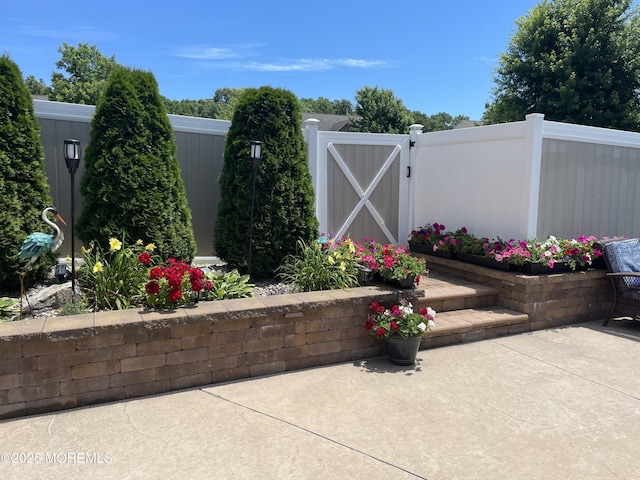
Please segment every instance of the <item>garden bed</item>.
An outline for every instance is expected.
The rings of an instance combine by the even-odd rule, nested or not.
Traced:
[[[379,356],[383,345],[362,327],[372,301],[395,303],[402,297],[415,303],[423,291],[415,289],[402,291],[384,286],[371,286],[342,290],[334,290],[204,302],[168,311],[152,311],[133,309],[0,323],[0,419],[70,408],[269,374]]]
[[[610,311],[613,299],[613,292],[610,279],[606,277],[606,270],[598,269],[590,269],[582,271],[533,275],[516,272],[503,271],[456,260],[432,256],[425,259],[430,270],[441,271],[453,276],[480,283],[495,288],[497,292],[496,305],[529,315],[529,330],[536,330],[606,318]],[[415,256],[424,256],[415,252]]]

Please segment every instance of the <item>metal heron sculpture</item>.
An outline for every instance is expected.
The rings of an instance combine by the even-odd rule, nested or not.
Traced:
[[[40,232],[34,232],[27,237],[22,244],[19,256],[19,260],[28,260],[20,273],[21,295],[21,300],[20,311],[22,314],[22,296],[26,296],[24,288],[24,277],[28,271],[41,255],[49,251],[55,251],[63,244],[64,237],[59,227],[53,221],[49,220],[48,215],[50,213],[65,225],[67,224],[60,215],[55,207],[47,207],[42,212],[41,216],[42,220],[54,230],[55,234],[48,234]],[[31,307],[27,296],[27,302],[31,311]]]

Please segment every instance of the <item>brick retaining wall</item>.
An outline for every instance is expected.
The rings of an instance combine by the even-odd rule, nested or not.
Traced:
[[[496,305],[529,315],[527,324],[530,331],[606,318],[612,308],[613,291],[610,279],[606,277],[606,270],[601,269],[544,275],[528,275],[491,269],[460,261],[427,255],[414,253],[415,256],[425,257],[429,269],[439,270],[458,277],[490,286],[497,290]]]
[[[209,302],[165,312],[127,310],[0,323],[0,419],[89,405],[227,381],[378,356],[383,345],[362,327],[372,301],[396,303],[400,294],[398,290],[381,287],[363,287],[353,289]],[[405,291],[401,294],[414,302],[421,291]]]

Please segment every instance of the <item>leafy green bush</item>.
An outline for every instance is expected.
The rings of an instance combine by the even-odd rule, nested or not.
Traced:
[[[220,177],[221,197],[215,228],[214,246],[218,256],[226,261],[227,265],[244,273],[248,271],[249,238],[253,171],[249,157],[250,142],[254,140],[263,142],[263,156],[256,174],[251,275],[255,278],[271,278],[286,256],[295,253],[298,238],[310,243],[317,235],[318,222],[315,216],[314,195],[302,133],[300,108],[296,96],[285,90],[268,87],[244,89],[238,100],[226,142],[223,169]]]
[[[59,316],[67,316],[80,314],[87,313],[88,307],[86,298],[82,296],[79,296],[64,304],[59,310]]]
[[[254,285],[249,283],[249,275],[242,275],[235,269],[232,271],[220,274],[213,272],[209,272],[205,274],[205,279],[211,282],[212,286],[211,289],[203,291],[202,296],[203,300],[218,300],[253,297]]]
[[[0,289],[19,289],[19,280],[18,273],[22,267],[18,257],[20,246],[29,234],[38,231],[48,233],[48,227],[41,222],[41,213],[44,208],[51,205],[51,198],[44,167],[44,153],[40,138],[40,127],[34,113],[32,98],[24,84],[19,67],[6,55],[0,55],[0,205]],[[54,262],[53,254],[47,252],[31,268],[25,279],[26,284],[46,278]]]
[[[89,248],[82,248],[84,263],[79,271],[78,283],[85,293],[90,304],[97,310],[127,309],[134,305],[142,303],[144,296],[144,286],[147,281],[147,267],[151,261],[151,254],[155,247],[152,243],[143,247],[143,243],[140,239],[134,246],[123,248],[123,243],[112,236],[109,240],[109,250],[105,251],[96,243],[91,243]]]
[[[155,79],[151,73],[118,67],[112,74],[108,84],[98,103],[91,125],[91,140],[85,152],[85,172],[80,187],[84,198],[83,209],[77,224],[78,237],[86,244],[108,238],[124,235],[128,238],[153,238],[157,248],[157,253],[163,258],[172,257],[190,262],[195,254],[195,242],[191,224],[191,217],[176,155],[176,147],[172,128],[163,105]]]
[[[352,252],[349,253],[348,244],[340,245],[336,248],[314,241],[308,244],[301,239],[297,243],[296,254],[287,256],[278,270],[278,277],[285,282],[293,284],[300,291],[313,291],[355,287],[359,285],[358,265]]]
[[[0,297],[0,321],[12,320],[16,315],[16,313],[13,307],[20,301],[14,298],[4,297]]]

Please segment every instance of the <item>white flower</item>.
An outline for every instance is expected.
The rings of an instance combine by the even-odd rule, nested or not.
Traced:
[[[422,322],[416,326],[423,332],[425,332],[427,327],[424,322]]]
[[[403,305],[405,306],[400,306],[400,311],[405,315],[409,315],[413,314],[413,309],[411,305]]]
[[[435,322],[432,320],[428,320],[428,324],[430,328],[436,327],[435,326]]]

